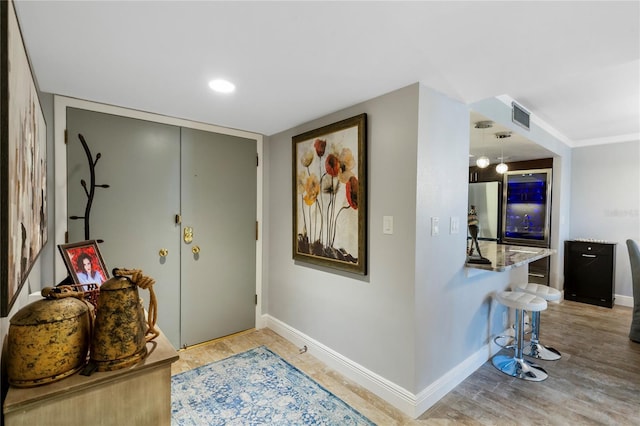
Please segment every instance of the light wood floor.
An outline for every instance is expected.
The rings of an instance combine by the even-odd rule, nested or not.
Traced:
[[[298,348],[269,329],[253,330],[180,351],[180,360],[171,366],[174,374],[263,345],[267,346],[379,425],[504,425],[590,425],[595,424],[622,425],[640,425],[640,344],[631,342],[628,337],[632,309],[616,306],[612,309],[568,301],[557,304],[550,303],[549,308],[541,314],[541,342],[562,352],[562,359],[554,362],[538,361],[549,372],[549,378],[542,382],[528,382],[509,377],[496,370],[489,361],[480,368],[415,421],[374,395],[346,379],[317,360],[309,353],[299,354]]]

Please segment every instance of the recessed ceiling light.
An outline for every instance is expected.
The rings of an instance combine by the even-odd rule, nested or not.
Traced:
[[[227,80],[221,79],[216,79],[209,82],[209,87],[213,90],[220,93],[231,93],[235,91],[235,85]]]

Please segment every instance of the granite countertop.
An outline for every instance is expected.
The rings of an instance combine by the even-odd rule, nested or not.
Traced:
[[[465,267],[469,268],[500,272],[506,271],[515,267],[525,265],[537,260],[555,254],[555,250],[546,248],[500,244],[489,241],[479,241],[480,248],[483,256],[491,261],[491,264],[481,264],[465,263]]]

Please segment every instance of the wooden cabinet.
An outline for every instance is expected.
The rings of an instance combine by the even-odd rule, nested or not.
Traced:
[[[480,168],[476,166],[469,167],[469,183],[481,182],[485,182],[502,181],[502,175],[495,171],[495,165],[491,165],[485,168]]]
[[[534,283],[548,286],[549,284],[550,260],[549,256],[529,263],[528,280],[529,283]]]
[[[584,241],[565,241],[565,248],[564,271],[565,276],[564,289],[564,299],[571,300],[612,308],[614,301],[615,277],[615,243],[607,243]]]
[[[494,163],[485,168],[480,168],[476,166],[469,166],[469,183],[482,182],[503,181],[503,174],[498,173],[496,170],[496,164]],[[553,168],[553,158],[547,158],[545,159],[541,159],[507,163],[509,170],[524,170],[546,168]]]
[[[31,388],[20,388],[10,387],[3,405],[5,426],[58,425],[62,426],[113,425],[141,425],[158,426],[171,424],[171,364],[179,358],[177,352],[162,333],[154,341],[147,343],[148,356],[133,367],[107,372],[95,372],[90,376],[83,376],[78,373],[54,383]]]

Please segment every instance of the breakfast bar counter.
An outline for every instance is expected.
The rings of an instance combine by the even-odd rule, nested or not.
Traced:
[[[532,262],[551,255],[557,251],[551,249],[535,247],[500,244],[489,241],[479,241],[480,248],[483,256],[492,262],[489,264],[464,263],[466,268],[477,269],[498,272],[503,272],[519,266],[527,265]]]

